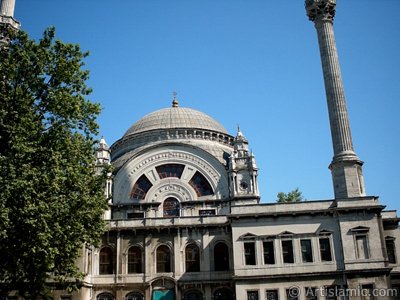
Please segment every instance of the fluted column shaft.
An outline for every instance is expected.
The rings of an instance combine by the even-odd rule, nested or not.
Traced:
[[[0,15],[11,17],[13,17],[14,16],[15,0],[2,0],[1,3],[0,11]]]
[[[334,154],[332,162],[329,167],[332,173],[335,198],[341,199],[365,196],[365,189],[362,171],[363,162],[361,162],[354,151],[343,85],[340,69],[333,28],[333,21],[335,14],[336,0],[305,0],[305,6],[309,19],[314,22],[317,32],[326,94],[330,123],[332,141]]]
[[[341,73],[338,58],[337,51],[332,22],[328,20],[323,20],[315,23],[315,25],[318,35],[319,46],[324,79],[327,102],[328,107],[334,155],[333,160],[345,156],[352,156],[352,158],[356,157],[353,146],[349,121]]]

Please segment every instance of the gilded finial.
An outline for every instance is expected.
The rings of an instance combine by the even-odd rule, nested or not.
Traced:
[[[177,93],[175,90],[173,93],[173,96],[172,107],[177,108],[179,104],[178,100],[176,99]]]

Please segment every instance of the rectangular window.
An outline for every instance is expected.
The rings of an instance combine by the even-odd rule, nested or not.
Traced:
[[[299,300],[300,291],[299,290],[297,287],[291,287],[293,288],[286,289],[286,299],[289,300]]]
[[[374,300],[375,298],[373,294],[373,285],[371,284],[361,285],[361,299],[364,300]]]
[[[398,285],[393,285],[391,291],[392,289],[391,295],[393,298],[394,299],[398,299],[396,300],[400,299],[400,286]]]
[[[293,248],[293,244],[292,240],[282,240],[282,250],[283,262],[286,263],[294,263]]]
[[[393,239],[387,239],[385,240],[386,246],[387,254],[389,262],[395,264],[396,262],[395,242],[395,240]]]
[[[70,295],[62,295],[64,296],[60,296],[60,300],[71,300],[72,298],[72,296]]]
[[[368,247],[367,240],[367,236],[365,235],[356,235],[356,242],[357,258],[360,259],[368,259],[369,257]]]
[[[319,241],[320,251],[321,257],[321,261],[332,261],[332,256],[331,252],[330,239],[328,238],[320,238]]]
[[[245,242],[244,245],[245,263],[247,265],[256,265],[255,245],[255,243],[253,242]]]
[[[317,288],[313,287],[305,287],[305,299],[308,300],[317,300],[318,298],[317,292]]]
[[[263,244],[263,248],[264,264],[275,264],[274,244],[274,241],[264,241]]]
[[[305,240],[301,240],[301,244],[302,260],[304,262],[313,262],[313,257],[311,240],[309,239],[303,239]]]
[[[279,300],[278,295],[278,290],[267,290],[266,293],[266,300]]]
[[[257,291],[247,291],[247,300],[259,300],[259,292]]]
[[[339,293],[340,292],[336,286],[328,286],[330,287],[326,287],[325,292],[325,299],[328,300],[337,300],[338,298],[338,296],[337,296]]]
[[[144,217],[144,213],[142,212],[129,212],[131,213],[127,213],[127,218],[130,219],[143,219]]]
[[[200,216],[212,216],[216,215],[215,209],[207,209],[205,210],[200,210],[199,213]]]

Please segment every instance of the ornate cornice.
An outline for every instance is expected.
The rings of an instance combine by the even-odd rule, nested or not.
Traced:
[[[322,21],[328,21],[333,22],[335,14],[336,0],[306,0],[305,3],[306,12],[309,19],[315,23]]]

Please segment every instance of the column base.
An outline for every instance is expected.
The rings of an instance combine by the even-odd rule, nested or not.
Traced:
[[[362,168],[363,162],[357,158],[355,159],[352,157],[344,157],[340,158],[336,157],[332,162],[329,167],[331,171],[332,175],[335,198],[336,199],[350,198],[364,196],[366,195],[365,186],[362,172]]]

